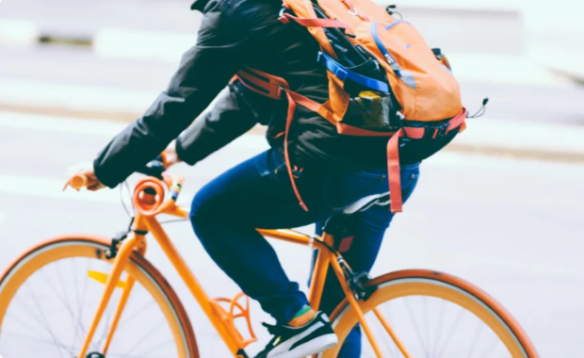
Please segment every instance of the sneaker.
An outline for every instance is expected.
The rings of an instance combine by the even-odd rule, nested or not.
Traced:
[[[277,325],[275,326],[264,323],[263,324],[274,337],[262,352],[261,352],[254,358],[304,358],[324,351],[335,346],[338,342],[338,338],[334,332],[327,316],[323,312],[318,312],[313,320],[301,327],[293,327],[285,325]]]

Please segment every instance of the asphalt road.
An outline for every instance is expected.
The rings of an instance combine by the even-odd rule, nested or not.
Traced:
[[[397,217],[389,230],[373,274],[407,268],[431,268],[460,276],[480,286],[501,302],[520,322],[532,338],[542,357],[580,358],[584,347],[581,333],[584,329],[584,263],[582,259],[584,223],[584,166],[443,153],[423,164],[419,186],[402,214]],[[119,128],[118,124],[25,116],[0,112],[0,267],[4,267],[22,251],[41,240],[57,235],[82,232],[109,236],[126,227],[128,220],[117,198],[117,191],[106,190],[99,193],[60,192],[67,166],[82,160],[91,160],[95,154]],[[182,203],[187,204],[198,188],[224,170],[266,148],[263,138],[248,134],[195,167],[180,166],[173,169],[187,176]],[[239,291],[212,262],[199,244],[188,223],[168,225],[168,232],[211,296],[229,296]],[[214,335],[209,324],[156,245],[152,243],[146,256],[162,270],[182,299],[194,325],[203,357],[226,356],[226,351]],[[275,247],[290,276],[303,284],[307,278],[310,253],[305,248],[276,243]],[[252,310],[255,327],[261,338],[267,337],[258,322],[267,318],[254,303]]]

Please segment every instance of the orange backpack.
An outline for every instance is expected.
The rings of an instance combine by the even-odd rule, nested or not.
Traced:
[[[387,11],[370,0],[284,0],[284,5],[279,20],[286,24],[292,21],[306,28],[320,44],[321,50],[318,59],[327,70],[329,82],[329,101],[321,104],[290,90],[286,80],[254,69],[246,69],[238,72],[238,79],[251,90],[276,99],[287,98],[289,104],[285,135],[284,152],[289,174],[295,194],[304,210],[308,210],[295,185],[293,172],[288,153],[288,133],[297,103],[318,113],[335,126],[341,135],[389,137],[387,153],[392,212],[402,211],[402,202],[398,146],[400,136],[413,139],[428,138],[428,133],[433,138],[451,131],[464,129],[464,121],[467,116],[462,104],[459,86],[452,74],[447,61],[437,50],[432,50],[412,25],[402,20],[397,20]]]

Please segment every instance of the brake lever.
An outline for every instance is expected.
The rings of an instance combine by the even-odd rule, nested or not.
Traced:
[[[144,166],[144,167],[137,170],[135,171],[137,172],[145,175],[154,177],[158,179],[163,180],[163,178],[162,173],[167,169],[164,167],[164,163],[163,160],[161,156],[158,156],[157,158],[151,161]]]

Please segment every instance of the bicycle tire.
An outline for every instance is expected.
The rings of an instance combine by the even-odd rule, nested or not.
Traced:
[[[451,302],[465,309],[473,314],[489,327],[498,337],[508,350],[512,358],[538,358],[539,356],[533,344],[525,332],[509,312],[493,298],[473,284],[459,278],[443,273],[427,270],[404,270],[383,275],[368,282],[365,287],[376,287],[375,292],[366,300],[359,301],[360,307],[364,314],[384,303],[398,298],[414,296],[427,296],[437,298]],[[335,310],[331,315],[330,319],[339,338],[339,345],[314,357],[323,358],[334,358],[338,355],[343,342],[353,327],[357,324],[358,320],[346,298]]]
[[[0,336],[2,331],[2,325],[9,306],[17,291],[29,277],[50,263],[66,258],[77,258],[82,257],[93,258],[111,263],[105,256],[111,240],[95,236],[79,235],[53,238],[31,248],[14,261],[3,274],[0,278]],[[125,271],[145,288],[160,308],[169,325],[177,347],[179,358],[199,358],[199,354],[197,344],[188,315],[178,297],[167,281],[152,264],[137,252],[133,252]]]

